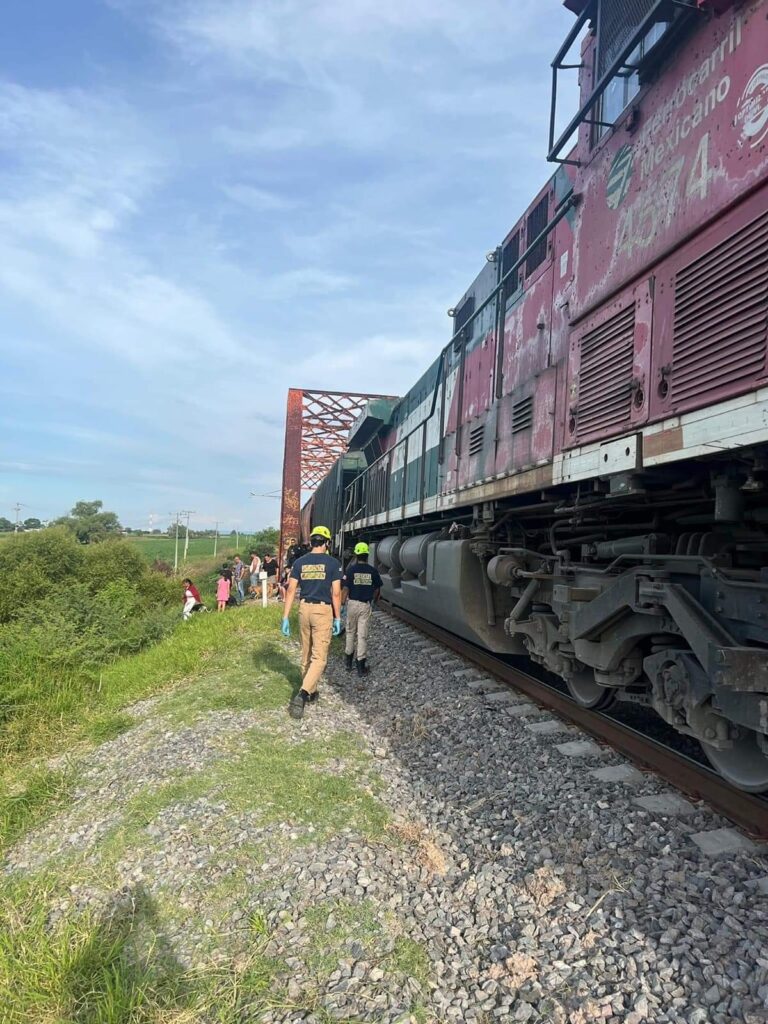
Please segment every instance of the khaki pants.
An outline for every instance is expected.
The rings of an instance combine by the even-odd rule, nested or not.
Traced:
[[[367,639],[369,626],[372,613],[372,605],[368,602],[349,600],[347,604],[347,616],[345,653],[349,655],[355,653],[358,660],[365,658],[367,653]]]
[[[302,689],[309,693],[314,693],[327,662],[333,623],[333,613],[331,605],[300,603],[299,618],[301,645],[301,657]]]

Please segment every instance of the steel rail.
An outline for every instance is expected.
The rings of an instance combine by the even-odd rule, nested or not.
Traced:
[[[755,838],[768,840],[768,801],[734,788],[717,774],[688,757],[631,728],[601,713],[583,708],[564,693],[506,664],[495,655],[429,622],[386,601],[381,601],[387,612],[433,638],[501,681],[524,693],[540,706],[547,708],[622,754],[642,768],[651,770],[694,799],[701,800]]]

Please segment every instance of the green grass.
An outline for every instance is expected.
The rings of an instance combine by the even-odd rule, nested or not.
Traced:
[[[406,936],[401,936],[396,939],[391,957],[391,965],[398,973],[416,980],[422,986],[426,985],[430,976],[431,966],[429,958],[425,948],[422,944]]]
[[[74,785],[74,773],[67,771],[36,768],[30,772],[14,773],[6,771],[0,783],[0,853],[28,831],[32,827],[52,814],[67,802]]]
[[[209,673],[199,680],[193,691],[177,690],[162,701],[162,712],[178,724],[190,724],[209,711],[226,710],[242,711],[256,709],[268,710],[283,707],[293,691],[300,685],[300,673],[297,665],[288,658],[277,632],[283,609],[271,605],[266,611],[257,606],[247,606],[234,615],[265,617],[264,621],[274,628],[274,636],[260,634],[246,656],[247,661],[240,671],[231,672],[229,665]]]
[[[253,729],[245,735],[246,746],[223,758],[207,771],[173,779],[158,788],[141,792],[126,805],[121,821],[105,840],[104,860],[112,862],[127,849],[146,841],[144,830],[165,809],[176,804],[189,803],[202,796],[225,802],[235,813],[248,812],[264,824],[284,822],[294,827],[311,826],[313,832],[304,834],[295,841],[300,846],[310,841],[321,841],[349,828],[373,841],[383,838],[389,819],[388,811],[377,801],[372,786],[359,785],[369,761],[356,737],[340,732],[327,740],[291,741],[262,729]],[[281,704],[285,705],[287,688],[283,688]]]
[[[53,879],[7,882],[2,893],[7,911],[0,934],[0,1004],[3,1024],[198,1024],[201,1020],[219,1024],[238,1024],[274,1003],[274,983],[283,963],[263,952],[268,937],[255,935],[247,956],[236,965],[194,970],[180,964],[162,934],[161,912],[150,894],[140,885],[100,913],[89,911],[51,923],[49,907],[64,893]]]
[[[158,693],[203,670],[213,658],[230,648],[258,638],[260,633],[269,635],[277,632],[281,614],[279,607],[249,608],[225,613],[196,616],[154,646],[136,655],[121,658],[104,668],[96,685],[74,685],[63,693],[56,691],[28,708],[7,725],[4,734],[6,758],[0,773],[0,848],[45,817],[56,804],[44,794],[60,787],[55,772],[49,778],[35,766],[43,759],[64,751],[106,741],[129,729],[134,719],[123,710],[129,705],[145,697]],[[217,689],[208,680],[201,685],[200,711],[204,710],[207,698],[211,701],[219,700],[226,687]],[[28,798],[18,799],[19,779],[29,773],[29,765],[33,766]],[[184,692],[171,699],[171,707],[184,705]],[[244,677],[233,689],[245,692],[248,685]]]
[[[97,745],[112,740],[135,725],[136,721],[131,715],[118,712],[108,713],[98,713],[90,717],[82,726],[82,734],[85,739]]]
[[[229,611],[223,615],[212,614],[195,616],[186,623],[179,622],[172,632],[154,645],[135,655],[119,658],[103,667],[97,677],[78,669],[60,675],[54,687],[38,690],[37,699],[17,709],[14,717],[3,725],[0,746],[8,764],[17,765],[32,758],[54,754],[72,744],[84,740],[96,741],[118,734],[130,725],[126,719],[116,714],[127,705],[161,689],[172,685],[199,670],[224,646],[237,644],[245,635],[246,619],[258,620],[265,631],[277,631],[281,614],[281,608],[273,606],[266,609],[247,608]]]
[[[247,948],[231,961],[210,959],[207,945],[201,946],[194,969],[179,962],[164,935],[187,920],[174,890],[134,883],[128,890],[116,867],[127,852],[138,864],[152,865],[156,842],[146,829],[166,808],[204,796],[264,824],[285,823],[290,830],[278,834],[287,861],[304,856],[308,840],[321,843],[348,830],[376,841],[383,837],[389,814],[376,798],[376,784],[369,779],[372,763],[355,734],[328,731],[322,739],[308,736],[284,715],[288,698],[299,683],[298,670],[278,632],[282,608],[273,606],[195,617],[152,648],[104,667],[98,689],[79,704],[78,715],[61,719],[45,750],[79,751],[89,744],[106,742],[133,727],[135,718],[125,708],[148,695],[158,698],[152,710],[161,731],[178,730],[219,711],[254,712],[252,725],[232,733],[219,759],[197,774],[166,778],[163,785],[143,790],[120,807],[121,822],[99,841],[93,857],[58,857],[44,875],[7,876],[0,881],[0,1017],[4,1024],[230,1024],[257,1019],[269,1008],[292,1009],[285,995],[286,965],[267,951],[270,938],[267,910],[254,907],[254,892],[274,888],[275,875],[253,878],[253,865],[275,856],[275,840],[263,849],[254,845],[220,852],[233,869],[211,886],[197,878],[207,914],[217,920],[216,907],[248,907],[250,928],[243,935]],[[352,939],[405,975],[417,978],[424,965],[417,946],[397,938],[393,952],[384,951],[387,925],[370,901],[324,904],[307,912],[312,946],[302,952],[321,985]],[[0,840],[10,844],[69,804],[78,770],[45,770],[30,762],[5,768],[0,785]],[[71,893],[83,886],[114,895],[108,908],[76,910]],[[332,909],[336,925],[325,930]],[[317,1020],[327,1019],[318,1005]]]
[[[369,760],[356,737],[339,732],[329,739],[286,742],[285,738],[256,728],[250,733],[248,750],[230,762],[223,762],[213,776],[214,792],[221,793],[234,809],[258,813],[264,822],[284,821],[294,825],[313,826],[313,839],[324,839],[349,828],[370,839],[381,839],[389,819],[387,812],[371,792],[359,786],[358,781]]]
[[[49,928],[46,909],[56,888],[51,882],[36,886],[32,883],[18,883],[4,894],[12,906],[0,935],[0,999],[6,1024],[58,1023],[124,1024],[160,1021],[164,1012],[189,1003],[182,972],[168,951],[156,946],[149,957],[135,958],[129,952],[135,932],[143,924],[151,924],[153,913],[151,902],[146,898],[131,901],[100,920],[91,914]]]
[[[348,943],[358,941],[365,951],[367,959],[376,959],[376,949],[383,940],[384,930],[374,903],[368,899],[355,902],[343,900],[321,901],[310,908],[305,914],[312,943],[307,959],[309,967],[317,979],[318,984],[324,984],[330,974],[337,968],[339,959],[349,955]]]

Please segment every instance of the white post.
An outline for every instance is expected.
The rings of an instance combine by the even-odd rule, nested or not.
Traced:
[[[259,573],[259,578],[261,582],[262,600],[262,605],[265,609],[268,605],[267,580],[267,574],[264,570]]]
[[[179,533],[179,515],[177,512],[176,516],[175,533],[175,546],[174,569],[174,573],[177,572],[178,566],[178,555]]]
[[[218,520],[215,525],[215,531],[214,544],[213,557],[215,558],[217,553],[218,531]]]
[[[189,540],[190,518],[190,512],[187,513],[186,533],[185,537],[184,554],[183,559],[186,564],[188,553]]]

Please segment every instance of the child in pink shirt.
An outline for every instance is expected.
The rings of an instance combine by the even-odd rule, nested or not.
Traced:
[[[225,610],[230,594],[230,590],[231,584],[222,571],[217,584],[217,599],[218,611],[221,612]]]

